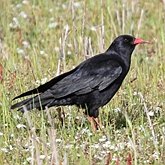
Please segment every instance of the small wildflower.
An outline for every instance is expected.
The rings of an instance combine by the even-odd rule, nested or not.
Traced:
[[[26,128],[26,126],[22,124],[18,124],[16,127],[19,129],[22,128]]]
[[[71,51],[68,51],[67,54],[70,55],[71,55]]]
[[[40,55],[44,55],[45,53],[42,49],[40,52]]]
[[[21,17],[25,19],[28,17],[26,13],[23,11],[21,11],[19,15]]]
[[[54,50],[57,52],[59,52],[60,48],[59,47],[55,47]]]
[[[48,28],[52,29],[57,27],[58,23],[57,22],[53,22],[48,24]]]
[[[52,7],[51,9],[50,7],[49,12],[52,13],[53,11]]]
[[[15,119],[21,120],[20,119],[22,118],[17,114],[12,117]]]
[[[79,120],[81,118],[78,116],[76,116],[76,119]]]
[[[96,149],[100,148],[100,144],[95,144],[91,146],[93,147],[91,148],[96,148]]]
[[[22,4],[17,4],[16,7],[17,9],[22,7]]]
[[[104,158],[98,155],[94,155],[94,158],[98,160],[102,160]]]
[[[3,125],[6,127],[9,125],[6,123]]]
[[[154,159],[159,159],[159,153],[158,152],[154,152],[154,154],[152,155]]]
[[[67,5],[66,4],[62,4],[62,8],[65,9],[67,8]]]
[[[23,49],[19,48],[17,48],[17,53],[20,55],[25,55],[25,51]]]
[[[96,31],[97,30],[95,26],[93,26],[89,29],[92,31]]]
[[[64,147],[67,149],[70,149],[74,146],[72,144],[68,144]]]
[[[22,3],[23,4],[27,5],[28,3],[29,5],[29,0],[23,0]]]
[[[10,137],[13,138],[14,136],[13,132],[11,135],[10,133]]]
[[[106,136],[101,136],[103,137],[99,139],[99,142],[103,142],[107,140]]]
[[[8,149],[6,148],[1,148],[1,151],[7,153],[8,151]]]
[[[3,134],[4,133],[0,132],[0,136],[3,136]]]
[[[79,2],[75,2],[74,1],[73,6],[77,8],[81,7],[81,3]]]
[[[10,28],[15,29],[19,27],[20,27],[18,19],[15,17],[13,17],[12,22],[9,24]]]
[[[22,44],[24,48],[29,48],[30,46],[29,42],[27,41],[23,41]]]
[[[80,157],[82,155],[78,154],[77,153],[77,157]]]
[[[43,155],[38,156],[41,158],[39,159],[43,159],[41,160],[45,159],[45,157],[47,156]]]
[[[135,91],[133,94],[135,96],[139,95],[137,94],[139,93]]]
[[[59,143],[63,140],[60,139],[56,139],[56,142]]]
[[[71,45],[73,44],[69,43],[66,45],[70,48],[73,46]]]
[[[147,114],[152,117],[154,116],[154,112],[152,111],[151,111]]]
[[[113,110],[115,111],[113,112],[117,113],[121,112],[121,109],[119,108],[117,108]]]
[[[90,132],[88,132],[88,136],[92,136],[93,134]]]
[[[103,145],[104,148],[108,148],[114,146],[112,145],[111,145],[110,141],[106,141]]]
[[[124,149],[126,144],[124,143],[118,143],[117,147],[119,151],[120,150],[123,150]]]
[[[107,152],[103,150],[102,152],[101,150],[101,155],[107,155]]]
[[[29,156],[26,160],[29,162],[31,162],[32,158],[30,157]]]
[[[13,149],[12,145],[9,145],[9,149],[10,151],[13,150]]]

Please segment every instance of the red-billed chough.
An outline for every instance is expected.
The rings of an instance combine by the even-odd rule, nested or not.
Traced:
[[[89,120],[97,123],[97,118],[99,114],[99,108],[103,106],[108,103],[115,94],[121,85],[123,81],[129,70],[131,62],[131,56],[134,49],[136,45],[141,44],[147,42],[139,38],[135,38],[129,35],[121,35],[115,39],[107,50],[103,53],[95,56],[86,60],[78,65],[77,67],[70,71],[60,75],[54,78],[48,82],[36,88],[26,92],[14,98],[14,100],[25,96],[34,95],[30,97],[11,106],[11,110],[17,108],[21,111],[35,109],[43,109],[43,110],[47,107],[57,106],[74,105],[85,109],[86,113],[89,117]]]

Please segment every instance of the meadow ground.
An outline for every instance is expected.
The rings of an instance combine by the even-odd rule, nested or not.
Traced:
[[[144,164],[161,165],[165,164],[165,0],[122,0],[118,1],[108,0],[75,1],[71,0],[1,0],[0,3],[0,111],[0,164],[4,165],[15,164],[42,164],[109,165],[134,165],[140,165]],[[102,130],[98,130],[97,133],[93,133],[89,124],[83,111],[73,106],[63,107],[53,107],[46,111],[33,111],[23,114],[16,111],[10,111],[10,107],[12,98],[20,93],[33,88],[49,80],[55,76],[71,69],[82,61],[94,55],[102,52],[106,50],[114,38],[121,34],[132,34],[153,42],[149,45],[141,45],[137,47],[132,58],[132,65],[130,71],[120,89],[114,98],[100,110],[100,116],[103,126]]]

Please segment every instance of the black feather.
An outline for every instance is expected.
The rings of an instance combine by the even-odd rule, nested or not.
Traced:
[[[35,109],[44,109],[47,107],[63,105],[72,105],[74,104],[80,107],[85,108],[89,115],[94,117],[98,117],[98,109],[102,106],[109,102],[121,85],[125,77],[129,70],[131,61],[131,55],[135,47],[133,43],[135,39],[134,37],[127,35],[122,35],[115,39],[106,52],[95,56],[83,62],[74,69],[58,76],[46,83],[32,90],[26,92],[14,98],[15,99],[26,96],[36,94],[30,98],[24,100],[11,106],[11,109],[19,108],[19,110],[23,111],[23,106],[25,106],[27,110]]]

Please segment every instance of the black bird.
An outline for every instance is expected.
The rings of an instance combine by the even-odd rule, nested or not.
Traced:
[[[100,54],[88,59],[77,66],[77,67],[70,71],[60,75],[54,78],[48,82],[36,88],[21,94],[13,99],[14,100],[26,96],[36,94],[36,95],[15,104],[11,106],[11,109],[19,108],[20,111],[35,109],[43,110],[47,107],[48,108],[54,106],[76,105],[79,107],[84,108],[86,113],[90,117],[88,118],[91,122],[91,123],[95,121],[95,125],[92,125],[95,127],[98,122],[97,118],[99,114],[99,108],[103,106],[108,103],[115,94],[121,85],[130,68],[131,60],[131,56],[134,49],[136,45],[148,42],[143,40],[139,38],[135,38],[129,35],[121,35],[115,39],[110,46],[104,53]]]

